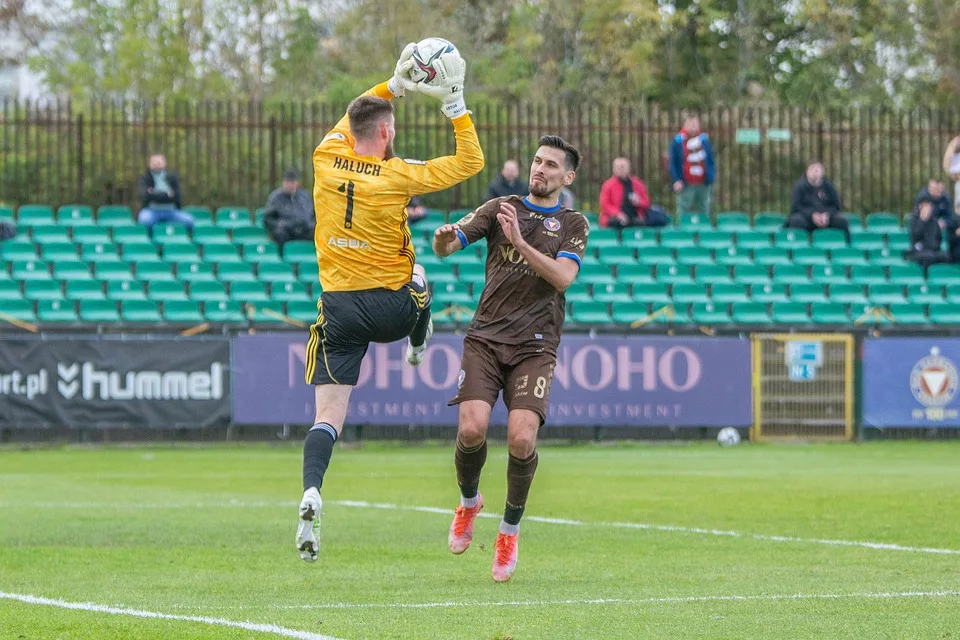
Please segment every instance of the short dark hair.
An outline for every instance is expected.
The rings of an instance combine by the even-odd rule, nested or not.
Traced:
[[[539,143],[540,146],[545,146],[562,150],[565,154],[565,164],[568,171],[576,171],[579,167],[581,160],[580,152],[573,146],[565,141],[562,137],[554,135],[545,135],[540,138]]]
[[[362,96],[353,100],[349,105],[347,111],[350,123],[350,129],[355,138],[364,139],[371,137],[382,120],[395,112],[390,101],[374,96]]]

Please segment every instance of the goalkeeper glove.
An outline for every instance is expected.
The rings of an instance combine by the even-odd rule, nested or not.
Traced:
[[[393,77],[388,81],[387,86],[388,90],[397,98],[403,97],[406,91],[417,92],[417,83],[410,79],[409,73],[412,68],[414,63],[412,58],[415,47],[415,43],[409,43],[403,50],[397,62]]]
[[[427,84],[423,81],[416,84],[419,92],[438,99],[442,102],[441,111],[449,118],[455,118],[467,113],[463,96],[463,87],[466,63],[457,51],[443,55],[432,64],[437,73],[434,84]]]

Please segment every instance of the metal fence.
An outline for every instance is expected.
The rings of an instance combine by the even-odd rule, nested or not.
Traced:
[[[139,102],[58,102],[21,103],[5,100],[0,109],[0,203],[73,203],[138,205],[136,183],[151,152],[166,153],[170,168],[180,174],[187,203],[260,207],[287,167],[299,168],[306,188],[312,185],[311,154],[315,145],[344,112],[345,105],[317,104],[205,103],[147,104]],[[817,115],[790,108],[736,108],[707,109],[701,117],[715,148],[718,173],[714,194],[715,210],[787,211],[792,187],[811,158],[822,159],[841,194],[845,211],[909,211],[914,196],[930,177],[942,177],[941,160],[945,146],[960,127],[958,113],[854,108]],[[651,104],[610,108],[591,105],[504,104],[471,104],[488,163],[481,175],[426,200],[429,205],[447,208],[476,206],[483,198],[486,186],[506,159],[517,158],[524,167],[530,160],[540,134],[559,133],[580,148],[585,158],[574,187],[582,209],[595,209],[601,182],[610,175],[612,159],[621,155],[631,159],[637,174],[645,180],[654,202],[673,208],[666,158],[667,147],[679,128],[680,114]],[[399,155],[423,159],[453,152],[453,131],[434,103],[416,98],[398,101],[396,150]]]

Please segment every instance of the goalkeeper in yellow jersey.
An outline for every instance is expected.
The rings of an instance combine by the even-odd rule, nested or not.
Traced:
[[[317,223],[315,237],[322,291],[317,322],[310,327],[306,356],[306,382],[315,385],[316,417],[304,443],[303,480],[304,493],[300,506],[296,545],[303,561],[316,562],[319,551],[320,486],[344,422],[351,390],[358,380],[361,362],[371,342],[388,343],[408,337],[407,360],[413,366],[422,360],[432,329],[426,274],[417,262],[407,223],[406,206],[411,196],[443,190],[477,174],[484,166],[483,153],[463,97],[465,63],[456,50],[442,54],[434,64],[438,78],[429,85],[409,80],[414,44],[408,44],[399,58],[392,78],[354,99],[341,121],[323,138],[313,155],[315,177],[314,198]],[[456,140],[456,154],[422,162],[394,158],[395,120],[391,100],[415,91],[440,99],[442,112],[451,120]]]

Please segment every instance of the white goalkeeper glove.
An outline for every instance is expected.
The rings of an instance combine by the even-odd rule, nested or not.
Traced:
[[[442,103],[441,109],[448,118],[455,118],[467,113],[463,95],[466,62],[457,52],[451,52],[443,55],[432,64],[437,73],[434,84],[426,84],[423,80],[416,85],[420,93],[439,99]]]
[[[397,62],[393,77],[388,81],[387,86],[388,90],[397,98],[403,97],[407,91],[416,92],[418,89],[417,83],[410,79],[409,73],[412,68],[414,63],[412,58],[416,43],[409,43],[403,50]]]

